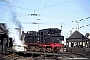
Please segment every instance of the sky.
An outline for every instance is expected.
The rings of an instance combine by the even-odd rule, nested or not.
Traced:
[[[57,28],[61,29],[61,24],[62,26],[62,35],[63,35],[67,38],[69,35],[70,37],[71,31],[73,32],[78,29],[76,29],[76,27],[80,26],[78,27],[85,26],[81,28],[79,28],[80,34],[81,32],[84,36],[85,35],[87,31],[88,32],[90,33],[90,26],[86,26],[90,24],[90,18],[86,19],[88,17],[90,17],[90,0],[0,0],[0,18],[1,16],[0,21],[1,23],[4,22],[10,23],[12,27],[16,27],[18,26],[14,24],[10,21],[13,19],[12,14],[13,13],[17,14],[16,15],[16,20],[20,21],[21,24],[23,28],[22,30],[26,31],[24,32],[28,31],[32,31],[30,30],[37,31],[41,29],[53,28]],[[31,16],[31,14],[37,14],[37,16]],[[34,22],[38,23],[40,24],[31,24]],[[38,20],[39,19],[41,20]],[[78,22],[80,23],[77,23]],[[72,29],[73,28],[75,29]]]

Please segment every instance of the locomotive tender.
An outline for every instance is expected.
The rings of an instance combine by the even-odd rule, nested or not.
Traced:
[[[44,29],[37,31],[39,32],[33,31],[28,31],[25,35],[24,42],[25,40],[25,45],[27,45],[26,49],[28,50],[26,51],[40,51],[45,52],[43,51],[50,52],[56,52],[60,51],[60,49],[65,45],[61,43],[64,39],[64,36],[61,36],[61,30],[57,28],[47,28],[49,29]],[[23,35],[23,34],[22,33],[22,35]]]

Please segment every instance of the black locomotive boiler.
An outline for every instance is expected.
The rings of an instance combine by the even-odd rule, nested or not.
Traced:
[[[35,31],[28,31],[25,35],[24,42],[25,40],[25,45],[29,46],[26,48],[28,52],[29,51],[42,51],[51,52],[55,51],[53,52],[57,52],[65,45],[61,43],[64,39],[64,36],[61,36],[61,30],[57,28],[49,28],[47,29],[42,29],[37,32]]]

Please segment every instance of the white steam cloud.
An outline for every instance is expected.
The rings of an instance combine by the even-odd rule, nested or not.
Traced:
[[[14,42],[13,43],[13,49],[17,51],[25,51],[27,50],[23,47],[25,46],[23,42],[20,40],[20,36],[18,31],[14,28],[9,25],[13,25],[9,23],[6,23],[7,29],[8,29],[8,33],[9,37],[11,37],[12,38]]]
[[[14,28],[9,26],[11,24],[7,24],[7,28],[9,31],[8,35],[9,35],[10,38],[11,36],[14,41],[14,44],[17,45],[22,45],[20,38],[19,32]]]
[[[17,15],[12,7],[9,6],[12,6],[11,1],[13,0],[0,0],[2,1],[7,4],[8,4],[10,11],[11,15],[11,19],[7,22],[6,23],[7,28],[9,33],[8,32],[9,37],[11,37],[12,38],[14,42],[13,45],[14,45],[13,48],[14,50],[19,51],[25,51],[24,47],[24,43],[20,40],[20,36],[18,31],[15,29],[14,25],[18,27],[18,28],[22,28],[21,27],[20,21],[17,19]],[[8,14],[9,14],[9,13],[8,12]],[[10,22],[9,23],[9,21],[10,21]]]

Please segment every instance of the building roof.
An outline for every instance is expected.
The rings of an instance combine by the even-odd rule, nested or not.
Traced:
[[[78,31],[77,30],[74,32],[67,38],[65,39],[89,39],[86,37]]]
[[[4,23],[0,23],[0,33],[7,33],[8,31],[6,28],[6,24]]]

